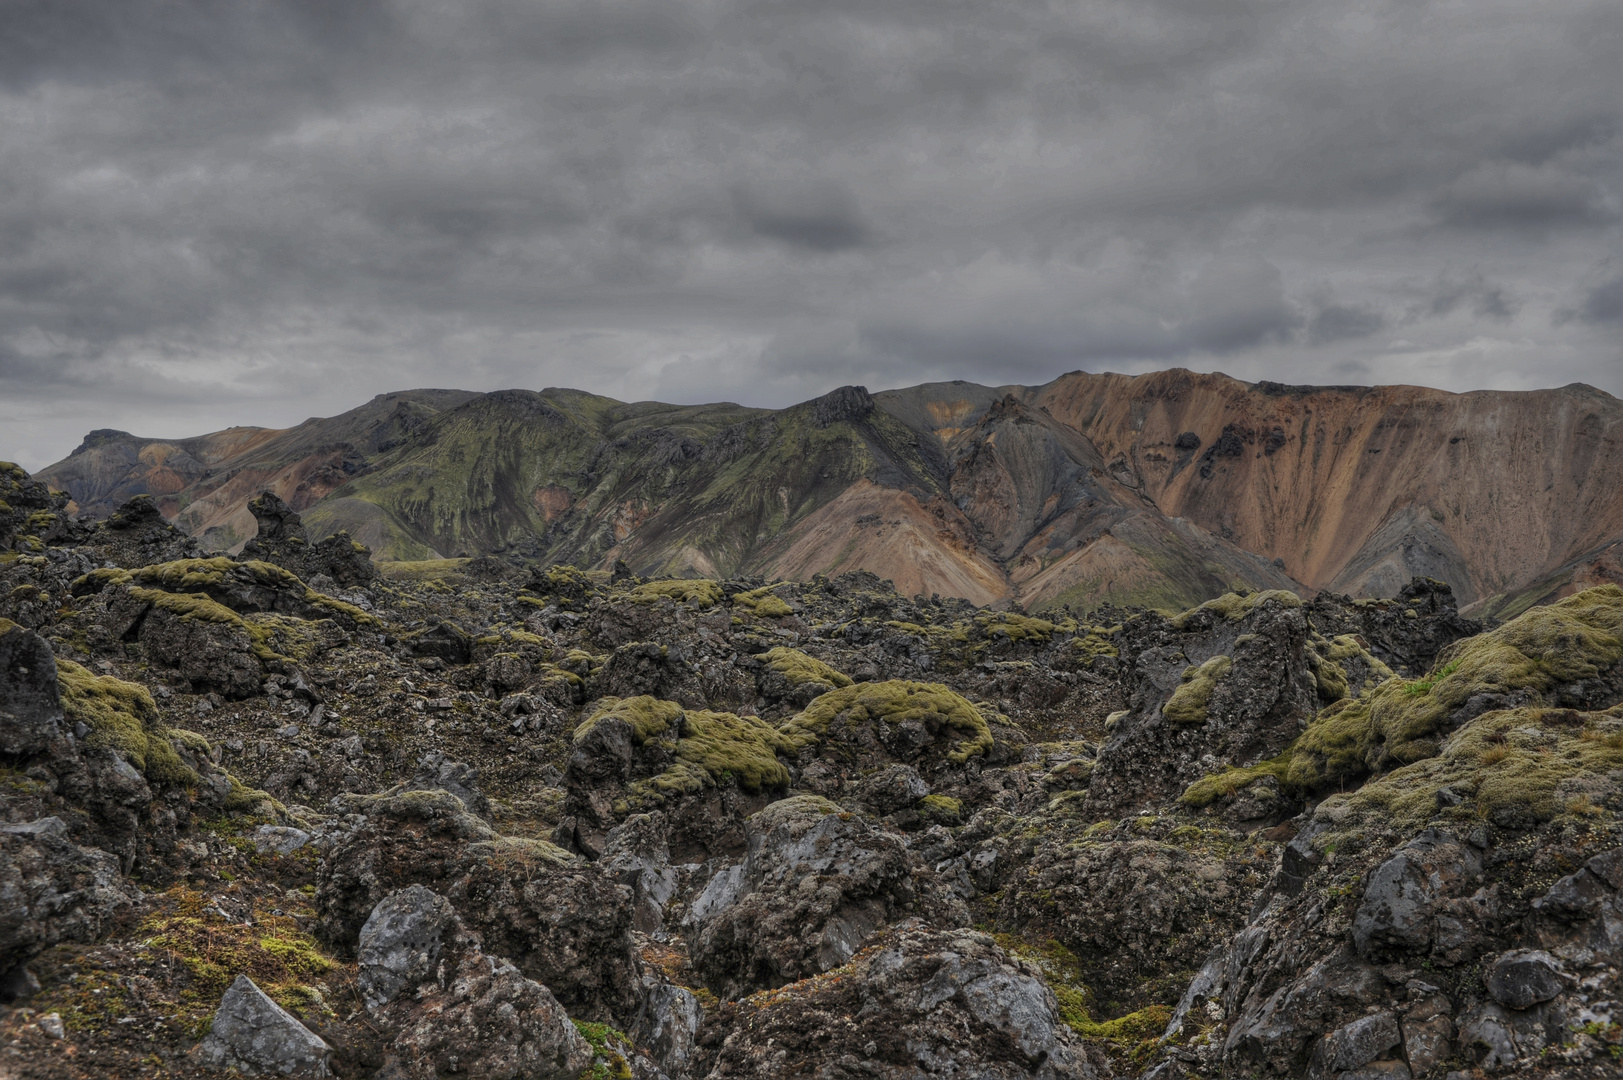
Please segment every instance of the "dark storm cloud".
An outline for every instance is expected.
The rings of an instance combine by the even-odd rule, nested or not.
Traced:
[[[1623,324],[1623,274],[1609,280],[1604,281],[1590,289],[1576,308],[1563,310],[1558,316],[1559,321],[1577,320],[1593,324]]]
[[[1591,382],[1619,393],[1620,285],[1607,260],[1623,238],[1623,7],[1607,0],[1484,0],[1480,3],[1187,0],[780,2],[761,0],[8,0],[0,7],[0,454],[38,465],[69,450],[86,428],[111,425],[179,435],[240,422],[287,423],[405,385],[573,385],[620,396],[783,404],[847,380],[885,386],[932,378],[1039,381],[1076,366],[1138,371],[1177,363],[1293,382],[1421,378],[1452,388]]]

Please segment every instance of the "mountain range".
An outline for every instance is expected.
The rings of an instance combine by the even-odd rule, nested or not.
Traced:
[[[1073,372],[1036,387],[940,382],[875,393],[850,385],[787,409],[621,402],[571,389],[383,393],[359,408],[285,429],[238,427],[192,438],[156,439],[101,429],[38,477],[71,495],[80,512],[103,517],[134,495],[152,495],[164,515],[212,549],[238,551],[256,529],[247,502],[270,489],[300,512],[313,538],[345,529],[386,561],[480,556],[608,567],[620,561],[642,576],[807,578],[862,569],[892,580],[904,595],[935,594],[1036,610],[1116,603],[1179,608],[1240,587],[1389,597],[1416,575],[1447,581],[1468,613],[1506,616],[1593,584],[1623,580],[1623,401],[1581,383],[1544,391],[1451,393],[1414,386],[1295,386],[1174,370],[1138,376]]]

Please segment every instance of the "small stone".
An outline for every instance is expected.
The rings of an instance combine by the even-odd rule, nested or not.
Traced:
[[[1495,961],[1489,971],[1488,986],[1490,995],[1501,1004],[1513,1009],[1522,1010],[1544,1001],[1552,1000],[1566,988],[1566,978],[1560,973],[1558,961],[1548,953],[1538,950],[1516,950],[1503,955]]]
[[[263,825],[256,829],[253,835],[256,850],[261,853],[269,850],[284,856],[293,853],[311,842],[311,835],[297,828],[277,826]]]
[[[65,1036],[65,1030],[63,1022],[59,1014],[54,1012],[40,1017],[36,1022],[42,1032],[49,1038],[55,1040],[62,1040]]]
[[[247,975],[239,975],[224,995],[208,1035],[192,1052],[200,1064],[212,1069],[311,1078],[329,1078],[329,1046],[263,993]]]

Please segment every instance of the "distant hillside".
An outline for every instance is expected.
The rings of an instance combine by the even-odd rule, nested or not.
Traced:
[[[103,515],[134,493],[153,493],[168,517],[214,548],[238,549],[255,529],[246,501],[269,488],[300,510],[316,536],[345,528],[386,560],[483,554],[607,567],[622,559],[641,574],[810,576],[863,568],[895,581],[901,591],[1043,607],[1117,602],[1180,607],[1238,586],[1391,595],[1415,573],[1443,579],[1475,610],[1504,614],[1623,574],[1623,403],[1593,388],[1453,394],[1417,387],[1292,387],[1175,370],[1137,377],[1072,373],[1039,387],[938,383],[874,394],[852,386],[784,410],[620,402],[572,390],[469,392],[427,389],[381,395],[358,409],[282,431],[244,427],[187,439],[157,440],[102,430],[40,476],[72,495],[82,510]]]

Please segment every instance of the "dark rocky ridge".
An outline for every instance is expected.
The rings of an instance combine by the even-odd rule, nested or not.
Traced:
[[[241,558],[207,558],[142,500],[91,526],[19,472],[5,472],[0,591],[0,1050],[26,1076],[212,1075],[213,1064],[342,1076],[929,1077],[1288,1076],[1614,1076],[1623,985],[1623,590],[1597,587],[1495,627],[1460,617],[1447,586],[1417,579],[1390,601],[1270,591],[1228,595],[1177,614],[1119,608],[1049,619],[900,594],[869,573],[797,581],[674,579],[490,561],[392,569],[358,583],[299,543],[292,513],[266,500],[264,539]],[[1051,434],[1041,416],[1014,402],[994,422]]]

